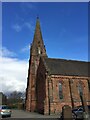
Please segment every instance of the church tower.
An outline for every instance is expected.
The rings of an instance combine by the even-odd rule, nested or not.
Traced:
[[[37,16],[35,31],[33,41],[31,45],[30,52],[29,68],[28,71],[27,85],[26,92],[26,110],[29,111],[35,111],[36,109],[36,76],[37,70],[39,63],[40,57],[47,57],[46,50],[44,45],[41,31],[39,18]]]

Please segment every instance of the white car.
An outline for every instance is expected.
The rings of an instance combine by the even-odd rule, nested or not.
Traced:
[[[0,116],[3,117],[8,117],[6,116],[11,117],[11,114],[12,112],[9,106],[5,105],[0,105]]]

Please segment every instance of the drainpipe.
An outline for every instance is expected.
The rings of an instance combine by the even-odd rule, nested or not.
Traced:
[[[73,109],[74,107],[74,103],[72,94],[71,83],[70,79],[69,78],[69,82],[70,94],[72,106]]]
[[[82,84],[80,88],[79,86],[79,93],[82,105],[84,111],[83,114],[84,120],[87,120],[85,119],[89,120],[88,108],[87,105],[86,101],[85,96],[82,90],[84,90],[82,88]],[[80,86],[80,83],[79,84]]]
[[[50,95],[49,84],[49,78],[48,80],[48,94],[49,106],[49,116],[50,114]]]

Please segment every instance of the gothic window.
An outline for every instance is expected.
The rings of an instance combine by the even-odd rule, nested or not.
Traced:
[[[78,84],[78,91],[81,96],[83,94],[83,90],[81,80]]]
[[[38,41],[39,46],[40,45],[40,41]]]
[[[63,97],[63,91],[62,84],[63,83],[59,82],[59,99],[61,99],[62,101]]]
[[[38,47],[38,53],[40,56],[41,52],[40,47]]]
[[[42,55],[42,50],[41,53]]]

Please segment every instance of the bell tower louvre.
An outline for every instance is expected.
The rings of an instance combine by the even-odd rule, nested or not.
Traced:
[[[26,110],[29,111],[35,111],[36,109],[36,76],[37,70],[39,63],[40,57],[47,57],[45,46],[43,40],[41,31],[39,18],[37,16],[35,31],[33,41],[31,45],[30,52],[29,68],[28,71],[27,83],[26,94]]]

